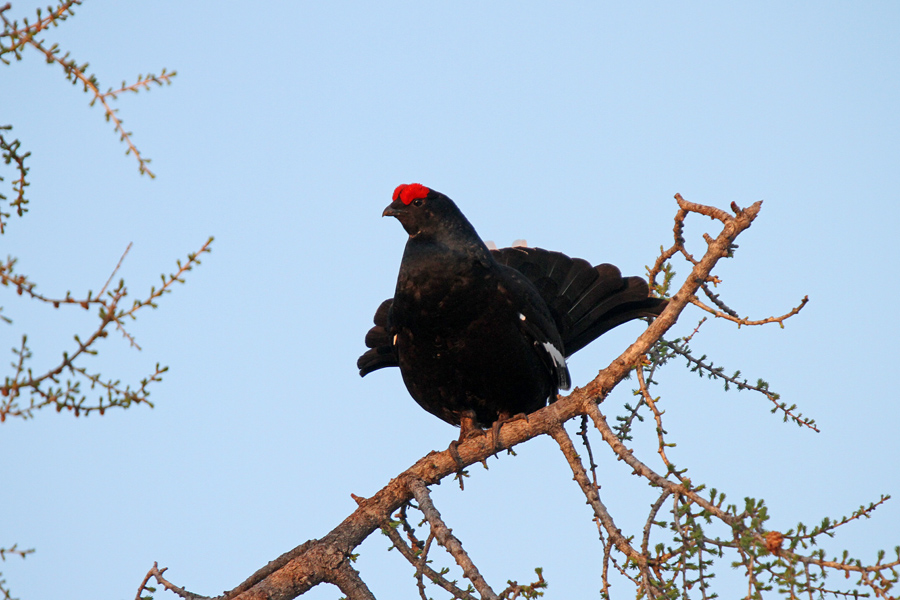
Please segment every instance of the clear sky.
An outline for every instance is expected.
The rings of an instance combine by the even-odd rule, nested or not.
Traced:
[[[36,554],[0,565],[15,595],[25,598],[130,598],[154,560],[180,585],[210,596],[232,587],[269,560],[309,538],[323,536],[356,507],[349,494],[369,496],[428,451],[445,449],[458,431],[424,412],[409,398],[396,370],[359,378],[355,367],[375,307],[392,294],[405,236],[397,222],[379,217],[397,183],[421,182],[454,198],[484,238],[505,245],[517,239],[640,274],[670,240],[677,191],[689,200],[723,207],[765,200],[758,221],[741,237],[739,253],[718,270],[723,298],[741,314],[757,318],[786,312],[808,293],[811,303],[785,327],[740,329],[723,322],[706,323],[692,345],[727,369],[762,378],[821,427],[819,434],[782,423],[765,399],[687,374],[680,361],[663,370],[661,388],[674,461],[739,503],[745,495],[767,499],[774,529],[839,517],[887,492],[897,496],[867,521],[852,525],[827,548],[830,557],[849,546],[865,562],[900,542],[900,448],[895,378],[897,323],[887,300],[899,294],[896,274],[900,135],[900,3],[851,3],[363,2],[86,2],[69,22],[45,35],[95,72],[104,88],[163,67],[179,71],[171,87],[120,99],[116,105],[158,179],[142,178],[99,109],[32,50],[22,62],[0,68],[0,124],[10,123],[31,156],[30,214],[10,223],[1,247],[48,295],[100,290],[129,241],[135,244],[121,271],[136,297],[214,234],[214,252],[155,312],[144,314],[132,327],[142,352],[111,335],[88,366],[125,381],[137,381],[161,361],[172,369],[150,397],[157,405],[83,419],[47,412],[2,426],[0,546],[36,547]],[[550,439],[537,439],[471,473],[464,493],[448,482],[434,490],[435,502],[490,583],[501,589],[507,579],[531,580],[533,567],[544,566],[551,599],[598,597],[600,552],[594,525],[562,456]],[[0,351],[7,353],[27,330],[35,352],[34,371],[53,364],[95,320],[78,309],[50,314],[4,290]],[[652,498],[645,486],[601,448],[602,496],[626,533],[639,533]],[[362,546],[358,567],[379,598],[416,599],[412,570],[378,533]],[[635,322],[602,338],[570,361],[575,385],[584,385],[642,330]],[[716,233],[715,223],[695,217],[688,222],[688,244],[702,253],[702,232]],[[633,447],[658,468],[653,429],[646,423]],[[723,595],[742,595],[727,561],[719,568]],[[602,407],[611,416],[631,397],[628,381]],[[702,315],[688,308],[674,334],[690,333]],[[337,589],[322,586],[306,597],[337,599]],[[14,1],[12,14],[31,17],[35,5]],[[623,583],[615,597],[633,596]]]

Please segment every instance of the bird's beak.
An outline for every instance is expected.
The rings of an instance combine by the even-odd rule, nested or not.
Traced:
[[[397,202],[393,202],[385,208],[382,214],[383,217],[387,216],[391,216],[398,217],[404,212],[403,209],[405,206]]]
[[[418,230],[415,221],[413,213],[411,213],[408,206],[398,200],[393,202],[384,209],[382,216],[391,216],[397,218],[400,223],[407,232],[413,237],[418,234]]]

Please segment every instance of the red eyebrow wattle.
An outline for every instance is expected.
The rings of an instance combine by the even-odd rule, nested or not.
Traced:
[[[404,204],[409,205],[415,200],[424,198],[430,193],[430,189],[418,183],[414,183],[410,184],[401,184],[395,189],[391,200],[395,201],[399,198]]]

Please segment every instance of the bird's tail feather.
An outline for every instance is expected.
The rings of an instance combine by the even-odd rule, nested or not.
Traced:
[[[639,277],[623,277],[618,268],[609,264],[592,266],[585,260],[538,248],[516,247],[492,250],[493,257],[500,263],[516,269],[531,281],[547,304],[557,324],[568,357],[613,327],[636,318],[657,316],[664,308],[667,300],[649,297],[649,288],[645,280]]]
[[[365,340],[366,346],[371,349],[359,357],[357,365],[360,371],[360,375],[364,376],[371,372],[385,367],[398,366],[398,360],[392,337],[387,329],[389,315],[393,300],[389,299],[383,302],[376,311],[374,318],[374,326],[367,333]]]

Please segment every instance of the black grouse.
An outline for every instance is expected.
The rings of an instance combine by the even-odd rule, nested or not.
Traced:
[[[446,196],[417,183],[397,187],[383,215],[396,217],[409,235],[401,263],[394,298],[384,301],[376,311],[374,322],[364,341],[369,349],[357,360],[361,377],[380,368],[398,366],[407,389],[420,406],[446,422],[462,427],[460,438],[521,413],[528,414],[555,400],[559,390],[571,388],[566,358],[618,324],[637,318],[658,316],[667,301],[650,297],[647,282],[639,277],[622,277],[618,268],[607,263],[592,267],[587,261],[538,248],[520,247],[489,250],[454,202]]]

